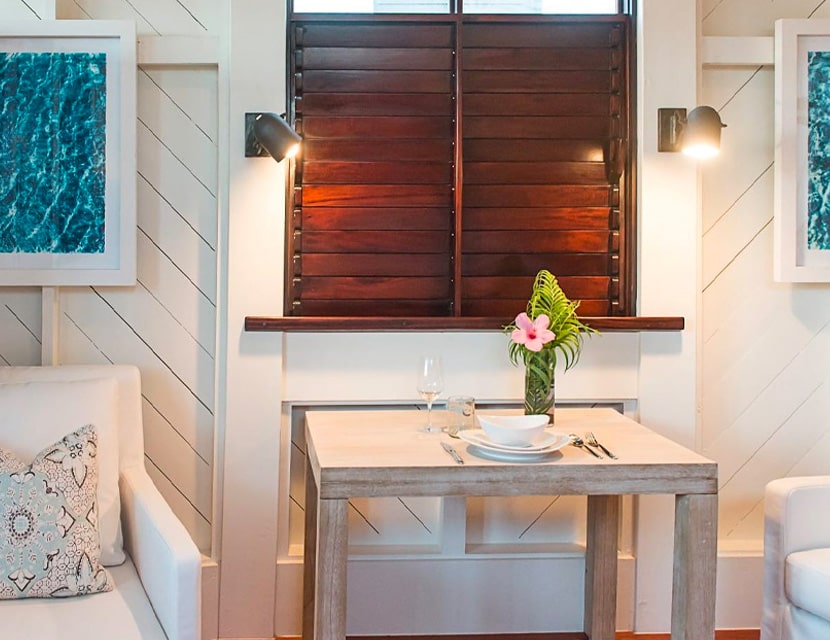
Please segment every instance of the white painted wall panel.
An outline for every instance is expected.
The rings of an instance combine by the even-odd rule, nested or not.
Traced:
[[[138,168],[139,178],[147,181],[152,187],[193,229],[212,248],[216,248],[216,196],[181,159],[176,156],[151,129],[139,121],[137,128]]]
[[[209,140],[216,144],[218,138],[217,127],[218,129],[217,70],[212,67],[188,67],[184,73],[181,68],[173,67],[144,66],[139,69],[139,74],[147,76],[157,87],[159,91],[163,92]]]
[[[211,487],[211,474],[202,472],[193,481],[177,486],[170,481],[179,471],[174,471],[171,465],[187,467],[212,460],[213,454],[213,409],[196,396],[180,375],[164,357],[172,353],[171,347],[158,346],[140,332],[145,328],[138,309],[144,309],[147,317],[158,320],[164,316],[144,288],[139,285],[134,291],[144,291],[131,301],[132,289],[118,288],[101,292],[88,288],[67,288],[62,290],[61,345],[61,361],[85,362],[105,359],[112,362],[136,364],[141,369],[143,394],[146,400],[164,419],[155,419],[152,413],[148,411],[145,429],[148,443],[166,442],[181,447],[186,442],[188,447],[181,450],[192,459],[185,462],[154,453],[158,460],[158,476],[165,478],[167,485],[163,493],[203,550],[210,550],[210,511],[205,506]],[[182,339],[175,357],[170,360],[175,364],[188,355],[192,356],[200,350]],[[202,377],[209,380],[213,374],[213,367],[203,367]],[[89,359],[96,351],[101,355],[94,360]],[[199,504],[205,513],[200,513],[193,504]],[[179,326],[179,336],[184,333]],[[192,369],[187,363],[183,368]]]
[[[772,36],[774,31],[773,22],[780,18],[816,18],[827,17],[827,12],[830,8],[819,0],[774,0],[770,1],[748,0],[705,0],[709,8],[704,14],[703,23],[703,34],[709,36]]]
[[[723,155],[703,171],[704,206],[703,255],[703,317],[701,437],[703,453],[719,461],[720,484],[719,543],[733,549],[758,547],[763,537],[763,492],[766,482],[787,475],[830,473],[830,396],[827,391],[830,350],[830,285],[791,285],[772,282],[773,143],[774,115],[772,67],[726,67],[706,69],[703,76],[706,101],[721,109],[728,128],[723,131]],[[749,36],[771,35],[775,18],[828,17],[829,4],[802,0],[762,3],[747,0],[705,1],[704,34],[709,35]]]
[[[0,0],[0,19],[7,20],[19,20],[40,19],[41,17],[38,13],[36,8],[30,4],[28,4],[22,0]]]
[[[56,0],[57,15],[59,19],[110,19],[132,20],[136,22],[138,35],[205,35],[211,31],[215,33],[219,26],[218,16],[220,5],[219,0],[174,0]]]
[[[215,141],[210,138],[204,130],[200,129],[186,111],[171,98],[154,80],[150,75],[140,68],[137,74],[137,113],[139,121],[180,161],[209,192],[215,195],[217,191],[217,151]],[[187,74],[179,72],[179,76]]]
[[[175,429],[156,408],[145,397],[142,410],[145,424],[145,446],[146,454],[156,466],[163,470],[166,476],[189,501],[193,507],[207,522],[210,518],[212,494],[211,461],[203,458]]]
[[[41,359],[41,325],[40,321],[41,297],[39,288],[24,287],[20,288],[0,288],[0,365],[32,365],[39,364]]]
[[[180,1],[162,0],[129,0],[129,4],[161,35],[205,35],[208,27],[202,22],[197,14],[192,12],[189,7]],[[209,7],[215,6],[215,0],[208,0],[205,4]]]
[[[159,35],[158,31],[133,7],[125,0],[56,0],[56,18],[61,19],[125,20],[136,22],[136,34],[141,35],[146,34]]]
[[[199,548],[204,551],[209,549],[211,542],[210,523],[195,510],[190,503],[160,469],[148,459],[146,464],[148,473],[162,495],[184,525]]]
[[[166,255],[143,233],[139,233],[137,246],[138,262],[138,279],[147,290],[203,351],[213,359],[215,349],[215,305],[187,278],[173,261]]]
[[[774,77],[772,68],[756,69],[746,80],[743,73],[720,69],[707,72],[707,88],[704,94],[705,104],[711,104],[720,111],[723,122],[728,125],[722,132],[723,141],[721,154],[705,165],[702,170],[706,186],[703,193],[703,227],[705,233],[733,207],[766,171],[771,171],[773,160],[773,139],[774,103],[772,98]],[[724,86],[717,86],[710,96],[708,82]],[[727,99],[723,102],[716,101],[716,97],[723,99],[724,94]]]
[[[215,304],[216,278],[216,251],[164,198],[147,180],[139,176],[137,182],[137,193],[138,211],[137,215],[138,235],[145,235],[158,249],[211,303]]]

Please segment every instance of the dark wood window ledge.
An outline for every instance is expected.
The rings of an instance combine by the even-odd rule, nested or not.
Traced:
[[[245,321],[245,330],[251,332],[357,332],[434,331],[499,331],[505,325],[510,323],[512,319],[496,318],[454,317],[411,317],[407,318],[381,317],[272,317],[246,316]],[[582,317],[583,322],[595,329],[602,332],[673,331],[682,331],[685,326],[685,319],[681,317],[613,317]]]

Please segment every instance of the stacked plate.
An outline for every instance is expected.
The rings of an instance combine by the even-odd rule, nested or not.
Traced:
[[[546,431],[538,438],[526,446],[515,446],[500,444],[492,441],[482,429],[463,430],[458,433],[459,437],[471,445],[470,452],[481,457],[507,461],[536,461],[545,459],[552,453],[562,448],[570,442],[570,438],[566,435]]]

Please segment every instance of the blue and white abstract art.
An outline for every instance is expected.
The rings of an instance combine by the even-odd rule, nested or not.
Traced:
[[[830,51],[810,51],[808,55],[807,72],[808,94],[808,146],[807,150],[808,162],[807,201],[807,248],[813,250],[830,250]]]
[[[0,218],[0,254],[102,254],[105,250],[106,120],[107,105],[106,54],[79,52],[0,52]]]

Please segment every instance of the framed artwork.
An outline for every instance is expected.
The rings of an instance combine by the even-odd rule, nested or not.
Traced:
[[[58,21],[0,22],[0,230],[0,285],[128,285],[136,282],[136,44],[134,23],[125,21]]]
[[[777,20],[775,34],[775,211],[774,220],[775,280],[787,282],[830,282],[830,20]]]

